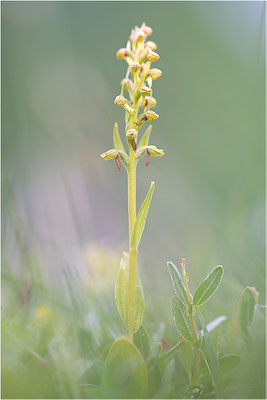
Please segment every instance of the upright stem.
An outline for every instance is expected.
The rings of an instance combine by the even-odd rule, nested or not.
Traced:
[[[129,225],[129,247],[130,251],[129,258],[129,275],[128,298],[128,303],[127,326],[127,335],[131,341],[133,340],[134,326],[135,308],[136,286],[136,280],[137,258],[137,248],[132,248],[131,243],[132,234],[136,219],[136,162],[135,153],[131,145],[130,147],[130,156],[128,174],[128,203]],[[134,109],[136,110],[136,114],[132,115],[131,126],[133,128],[136,121],[137,107],[136,103],[134,101]]]

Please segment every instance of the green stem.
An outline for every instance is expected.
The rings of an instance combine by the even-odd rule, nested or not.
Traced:
[[[129,250],[130,248],[129,257],[129,273],[128,296],[128,303],[127,326],[127,335],[131,341],[133,340],[134,326],[135,308],[136,286],[136,280],[137,258],[137,248],[131,248],[131,242],[132,234],[136,219],[136,162],[135,153],[133,149],[130,144],[130,156],[128,174],[128,203],[129,225]],[[134,102],[134,109],[136,110],[136,114],[132,115],[131,124],[132,129],[135,126],[137,111],[137,106]]]

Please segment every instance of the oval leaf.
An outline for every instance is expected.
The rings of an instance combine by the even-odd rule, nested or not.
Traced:
[[[250,289],[251,288],[246,287],[241,296],[240,307],[239,317],[240,325],[241,330],[244,335],[244,336],[248,338],[248,327],[251,323],[253,319],[255,304],[255,297]]]
[[[212,295],[215,291],[219,285],[223,275],[223,268],[222,266],[218,266],[213,269],[213,270],[202,282],[196,291],[193,297],[193,302],[194,306],[198,306],[202,304],[208,300]]]
[[[173,297],[172,302],[172,310],[175,323],[178,330],[186,340],[193,343],[194,341],[194,337],[193,333],[190,319],[188,314],[187,309],[183,303],[181,302],[179,298],[175,297]]]
[[[119,399],[138,398],[147,398],[148,385],[147,370],[146,365],[137,347],[126,338],[122,338],[113,342],[106,359],[104,366],[102,390],[102,398],[115,398]]]
[[[156,183],[152,182],[151,183],[149,190],[145,199],[139,210],[134,227],[132,234],[131,243],[131,247],[135,249],[138,246],[141,239],[149,209],[154,189]]]
[[[118,124],[116,122],[114,125],[113,136],[113,140],[115,149],[121,151],[125,153],[125,150],[122,142],[121,139],[118,128]]]
[[[128,299],[129,271],[129,254],[125,252],[121,261],[119,270],[116,282],[115,291],[115,299],[118,310],[123,322],[127,329]],[[144,296],[142,288],[138,275],[136,280],[135,301],[135,308],[134,329],[135,333],[139,328],[142,323],[144,310]]]
[[[137,332],[134,335],[133,339],[134,343],[140,351],[142,355],[145,359],[147,358],[150,352],[150,341],[149,336],[147,330],[143,327],[145,326],[141,325]]]
[[[186,290],[184,284],[184,282],[178,270],[172,262],[167,262],[167,264],[171,278],[175,292],[176,296],[186,305],[188,302],[188,300]]]

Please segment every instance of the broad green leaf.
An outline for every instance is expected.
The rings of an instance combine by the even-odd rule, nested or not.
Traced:
[[[203,342],[207,352],[207,360],[202,350],[201,353],[202,355],[207,367],[212,379],[218,398],[224,398],[224,389],[225,385],[220,365],[212,342],[203,317],[199,309],[197,308],[199,318],[204,334]]]
[[[240,325],[241,330],[245,337],[248,338],[248,327],[251,323],[253,319],[255,304],[255,297],[250,288],[246,287],[241,296],[240,307],[239,317]]]
[[[184,284],[184,282],[178,270],[172,262],[167,262],[167,264],[171,278],[175,292],[176,296],[186,305],[188,302],[188,300],[186,290]]]
[[[190,318],[188,314],[186,306],[181,302],[181,300],[176,297],[173,297],[172,302],[172,310],[175,323],[178,330],[186,340],[193,343],[194,341],[194,337],[191,323]]]
[[[152,127],[152,125],[149,125],[147,129],[144,133],[138,145],[137,150],[141,148],[142,147],[147,146],[149,142],[149,138],[151,133]]]
[[[146,398],[148,391],[148,381],[146,365],[139,351],[135,345],[131,343],[128,339],[123,337],[113,342],[106,359],[104,366],[102,390],[103,398],[114,398],[118,399],[139,398]]]
[[[125,150],[122,142],[120,136],[118,128],[118,124],[116,122],[114,125],[113,136],[113,140],[115,149],[121,151],[125,153]]]
[[[117,307],[120,315],[127,329],[128,300],[128,296],[129,274],[129,254],[125,252],[121,261],[119,270],[116,282],[115,291],[115,298]],[[134,329],[135,333],[139,328],[142,323],[144,310],[144,296],[142,288],[139,278],[137,274],[136,284],[135,299],[135,310]]]
[[[222,371],[224,375],[227,375],[231,370],[235,368],[239,365],[241,361],[241,357],[237,355],[233,354],[228,354],[230,355],[226,355],[219,358],[219,364]],[[207,369],[207,365],[205,365],[201,372],[201,376],[204,377],[209,374],[208,367]]]
[[[137,332],[134,335],[133,339],[134,343],[140,351],[142,355],[145,359],[147,358],[150,352],[150,341],[149,336],[147,330],[143,327],[145,326],[141,325]]]
[[[152,181],[149,190],[145,199],[139,210],[134,227],[132,234],[131,243],[132,248],[137,248],[141,239],[144,228],[152,197],[155,185],[156,184]]]
[[[241,357],[237,355],[233,354],[228,354],[230,355],[226,355],[220,358],[219,359],[219,363],[222,370],[225,374],[227,373],[234,368],[235,368],[239,365],[241,361]]]
[[[212,295],[215,291],[219,285],[223,275],[223,268],[222,266],[218,266],[213,269],[213,270],[202,282],[196,291],[193,297],[193,302],[194,306],[198,306],[202,304],[208,300]]]

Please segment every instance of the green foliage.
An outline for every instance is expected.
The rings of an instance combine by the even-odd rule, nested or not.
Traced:
[[[182,301],[176,297],[173,297],[172,302],[172,310],[175,323],[178,330],[183,336],[186,340],[193,343],[194,340],[194,336],[190,319],[187,308],[186,307]]]
[[[153,193],[155,185],[156,184],[152,181],[149,190],[145,199],[139,210],[134,227],[133,231],[132,236],[131,244],[133,248],[138,247],[139,243],[141,239],[142,235],[145,225]]]
[[[114,341],[108,354],[105,363],[103,377],[102,393],[105,398],[116,398],[120,399],[135,398],[146,398],[148,390],[148,381],[146,365],[137,347],[126,338],[121,338]]]
[[[129,255],[125,252],[120,264],[120,268],[118,273],[115,288],[115,297],[116,303],[119,313],[126,328],[128,327],[128,298],[129,276]],[[144,310],[144,294],[142,289],[141,282],[137,276],[136,284],[135,297],[135,302],[134,329],[134,333],[138,330],[142,323]]]
[[[114,125],[113,136],[113,140],[115,149],[119,150],[120,151],[125,152],[125,151],[119,132],[118,125],[116,122]]]
[[[206,357],[203,352],[201,352],[203,357],[212,379],[215,387],[218,398],[224,398],[224,382],[218,358],[216,353],[208,331],[203,317],[199,309],[197,309],[201,325],[203,330],[204,336],[204,345],[207,353]]]
[[[196,291],[193,297],[193,302],[194,306],[199,306],[201,305],[209,299],[215,291],[219,285],[223,275],[223,270],[222,266],[218,266],[214,268],[214,269],[202,282]]]
[[[167,262],[167,264],[172,281],[173,285],[176,295],[185,306],[188,302],[186,291],[185,287],[184,282],[179,272],[175,266],[172,262]]]
[[[149,125],[148,128],[147,128],[139,142],[137,149],[137,150],[143,147],[148,145],[151,132],[152,128],[152,125]]]
[[[136,346],[140,351],[145,360],[146,359],[147,359],[150,352],[150,339],[147,331],[143,325],[141,325],[137,332],[134,335],[133,341]]]
[[[239,318],[240,326],[243,336],[244,334],[245,339],[249,340],[249,336],[248,329],[249,325],[252,323],[256,301],[255,296],[250,288],[246,287],[241,296],[240,305]]]

